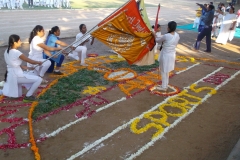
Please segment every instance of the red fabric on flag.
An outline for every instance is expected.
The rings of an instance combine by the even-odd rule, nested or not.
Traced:
[[[154,31],[157,31],[158,21],[158,17],[160,9],[160,3],[158,6],[158,9],[155,22]]]

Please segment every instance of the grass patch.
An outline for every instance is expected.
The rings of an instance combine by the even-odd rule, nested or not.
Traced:
[[[85,88],[87,86],[91,86],[93,87],[98,86],[102,86],[113,85],[117,82],[112,82],[108,81],[103,78],[103,73],[100,73],[96,71],[92,71],[85,69],[83,69],[67,77],[65,77],[61,79],[59,79],[58,83],[51,88],[43,95],[39,98],[39,103],[36,107],[33,113],[33,118],[35,119],[39,116],[43,114],[51,111],[57,108],[70,104],[83,97],[81,93]]]
[[[87,95],[85,95],[81,94],[84,89],[88,86],[94,87],[99,86],[108,86],[106,87],[112,86],[118,83],[119,82],[109,81],[105,79],[104,78],[104,73],[100,73],[96,71],[91,70],[83,69],[67,77],[66,77],[59,79],[58,83],[51,88],[43,95],[39,98],[39,103],[36,107],[33,113],[33,119],[35,119],[41,115],[49,112],[60,107],[65,106],[74,102],[79,99],[80,99]],[[111,70],[122,68],[129,68],[137,72],[137,73],[141,73],[146,72],[154,68],[157,68],[159,65],[158,61],[155,61],[155,63],[151,65],[144,66],[130,65],[125,61],[121,61],[123,62],[116,62],[108,64],[102,64],[107,67],[113,69]]]

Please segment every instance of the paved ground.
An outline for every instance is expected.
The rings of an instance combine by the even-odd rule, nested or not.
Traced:
[[[0,11],[0,46],[4,46],[7,44],[8,36],[11,34],[17,34],[21,36],[22,41],[27,42],[28,37],[30,32],[34,26],[38,24],[43,25],[46,31],[47,31],[52,27],[56,25],[60,27],[62,32],[61,35],[62,38],[73,37],[78,33],[78,28],[79,24],[84,23],[88,26],[88,29],[90,29],[116,9],[103,9],[93,9],[65,10],[46,10],[16,11],[12,11],[6,10],[4,11]],[[194,4],[198,1],[190,0],[183,0],[179,1],[175,0],[164,2],[164,0],[146,0],[146,3],[152,4],[156,4],[161,3],[162,7],[160,13],[159,23],[163,25],[167,24],[168,21],[173,20],[180,24],[189,23],[193,21],[195,13],[194,9],[198,7]],[[152,24],[154,23],[157,7],[152,7],[147,9],[149,17]],[[237,149],[239,145],[232,152],[239,153]],[[205,3],[210,1],[202,1]],[[234,156],[231,157],[234,158]]]
[[[66,9],[60,10],[8,10],[0,11],[0,46],[6,45],[10,34],[19,34],[23,42],[27,42],[27,40],[32,29],[38,24],[43,26],[47,32],[51,27],[58,25],[61,29],[61,37],[74,37],[78,32],[78,27],[81,23],[85,23],[89,30],[96,25],[107,16],[116,9],[110,9],[102,8],[100,9],[84,9],[70,10]],[[174,20],[178,23],[188,23],[193,21],[195,15],[195,11],[194,11],[197,7],[195,3],[199,1],[183,0],[180,1],[178,0],[167,1],[163,0],[146,0],[145,2],[149,4],[156,4],[160,3],[162,5],[159,18],[159,23],[164,25],[170,20]],[[157,7],[147,8],[148,15],[151,22],[153,24],[155,20],[157,9]],[[208,2],[209,1],[203,1]]]

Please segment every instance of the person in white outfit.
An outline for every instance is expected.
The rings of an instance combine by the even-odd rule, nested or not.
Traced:
[[[16,4],[16,0],[10,0],[11,2],[11,7],[14,11]]]
[[[177,25],[177,23],[173,21],[170,21],[168,24],[168,32],[169,33],[165,34],[159,38],[157,38],[155,34],[154,34],[156,42],[161,43],[163,42],[162,49],[160,53],[159,59],[159,65],[161,72],[162,81],[162,85],[159,85],[155,88],[162,91],[166,91],[168,87],[169,79],[169,71],[170,73],[173,69],[174,71],[175,63],[176,51],[176,47],[178,43],[180,38],[178,33],[175,32]]]
[[[237,18],[238,16],[237,20],[236,27],[240,28],[240,8],[237,13]]]
[[[21,65],[22,61],[29,62],[27,63],[42,65],[42,61],[35,61],[28,58],[22,53],[18,50],[17,50],[21,45],[21,41],[19,36],[17,35],[12,35],[9,37],[8,48],[4,54],[4,58],[7,65],[7,70],[5,76],[5,81],[2,92],[4,96],[12,97],[16,98],[22,96],[22,85],[25,84],[31,85],[23,101],[26,102],[35,101],[36,99],[33,95],[33,94],[41,83],[42,82],[42,78],[38,76],[25,74],[22,69],[32,69],[28,67]]]
[[[4,8],[4,4],[3,0],[0,0],[0,10],[3,6]]]
[[[48,57],[52,56],[50,52],[48,51],[57,51],[62,49],[59,47],[50,47],[46,45],[45,44],[42,38],[45,34],[44,29],[41,25],[37,25],[32,31],[30,34],[29,41],[30,47],[29,58],[34,60],[44,62],[41,66],[36,66],[29,63],[27,63],[28,67],[33,67],[35,68],[34,73],[36,75],[43,77],[46,71],[47,71],[51,64],[50,60],[43,59],[43,51]],[[46,79],[42,81],[45,83],[47,83]]]
[[[6,0],[6,4],[8,9],[12,9],[11,0]]]
[[[202,15],[202,10],[200,6],[196,11],[196,17],[194,21],[193,26],[192,28],[196,28],[196,26],[198,30],[200,22],[200,18]]]
[[[212,30],[212,37],[216,37],[218,36],[220,27],[223,21],[223,11],[222,13],[220,6],[215,12],[213,21]]]
[[[225,16],[222,24],[220,30],[219,34],[216,40],[216,43],[220,43],[224,45],[227,44],[228,39],[230,42],[233,38],[235,33],[237,18],[236,20],[237,16],[234,12],[234,7],[231,7],[229,10],[229,14],[225,14],[227,15]]]
[[[53,0],[46,0],[46,6],[50,8],[53,8]]]
[[[91,46],[94,42],[94,37],[92,38],[91,39],[89,34],[89,39],[84,42],[77,47],[73,52],[68,55],[68,56],[77,60],[80,60],[80,65],[85,66],[86,66],[85,61],[87,50],[86,43],[89,42],[90,42],[90,44]],[[85,24],[81,24],[79,27],[80,33],[79,32],[76,36],[76,41],[82,37],[87,31],[86,25]]]

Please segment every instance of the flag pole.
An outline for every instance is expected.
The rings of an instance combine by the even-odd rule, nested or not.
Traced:
[[[158,17],[160,9],[160,4],[159,2],[157,13],[155,23],[154,30],[156,33],[158,26],[157,28],[158,24]]]
[[[86,33],[80,38],[69,45],[56,53],[49,57],[44,61],[43,62],[43,63],[52,58],[55,56],[57,56],[63,52],[64,51],[68,50],[67,53],[69,53],[73,50],[70,48],[74,45],[76,47],[85,41],[90,39],[92,37],[89,37],[89,34],[93,32],[95,30],[96,30],[99,24],[104,21],[115,13],[121,8],[125,6],[132,1],[130,0],[128,1],[114,11],[108,16],[105,18],[91,29],[91,30]],[[34,69],[39,66],[41,65],[36,65],[34,68]]]

